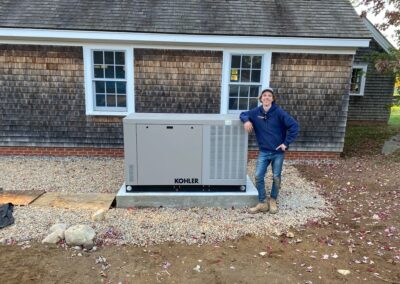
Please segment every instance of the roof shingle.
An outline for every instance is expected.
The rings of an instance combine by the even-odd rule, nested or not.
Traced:
[[[370,34],[358,16],[348,0],[196,0],[122,0],[116,1],[100,0],[0,0],[0,28],[23,28],[77,30],[108,31],[151,33],[252,36],[313,37],[334,38],[370,38]]]

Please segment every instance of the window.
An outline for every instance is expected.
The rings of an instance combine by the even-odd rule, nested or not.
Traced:
[[[365,82],[366,80],[367,64],[358,64],[353,66],[352,71],[350,86],[350,95],[359,96],[363,96],[364,94]]]
[[[134,110],[133,101],[133,49],[123,49],[119,48],[113,49],[94,48],[84,48],[85,72],[86,113],[90,115],[125,115]]]
[[[247,110],[256,107],[258,104],[258,95],[261,90],[262,56],[260,55],[232,55],[231,58],[229,92],[229,110]]]

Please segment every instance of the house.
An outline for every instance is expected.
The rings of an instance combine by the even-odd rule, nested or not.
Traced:
[[[279,104],[299,121],[301,129],[298,139],[291,147],[290,158],[337,158],[343,148],[345,130],[348,113],[349,95],[353,58],[358,48],[367,48],[371,35],[348,0],[224,0],[220,1],[200,0],[107,1],[71,0],[0,0],[0,154],[123,156],[122,118],[131,112],[186,113],[237,113],[257,105],[257,96],[264,87],[271,87],[276,90]]]
[[[379,31],[367,18],[363,17],[362,19],[372,36],[369,47],[363,47],[358,49],[355,55],[352,70],[352,75],[350,89],[348,119],[349,124],[369,124],[373,123],[383,124],[387,124],[390,116],[390,107],[393,101],[395,78],[393,75],[380,73],[375,69],[373,60],[371,58],[372,53],[386,53],[395,48]]]

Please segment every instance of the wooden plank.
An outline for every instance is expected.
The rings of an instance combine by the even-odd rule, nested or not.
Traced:
[[[36,199],[45,193],[45,191],[41,190],[35,190],[37,191],[29,190],[11,190],[7,191],[0,191],[0,204],[9,203],[9,202],[15,205],[24,206],[25,206],[31,203]]]
[[[89,209],[94,210],[105,209],[109,209],[112,203],[115,198],[115,194],[89,193],[72,193],[52,192],[48,192],[44,194],[34,202],[33,201],[32,206],[41,207],[54,207],[72,209]]]

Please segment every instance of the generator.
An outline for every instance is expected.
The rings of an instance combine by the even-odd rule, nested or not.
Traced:
[[[248,135],[237,115],[215,114],[185,114],[137,113],[129,115],[123,119],[125,171],[125,184],[126,192],[163,191],[246,191],[247,161]]]

